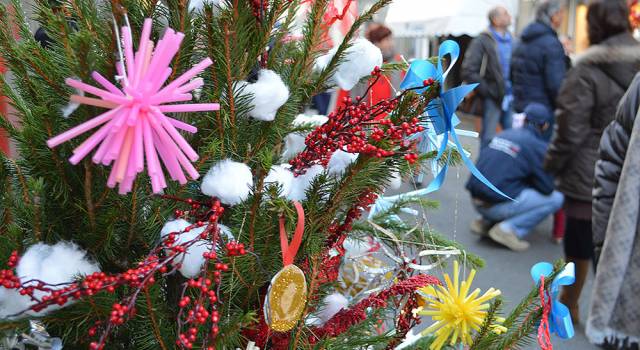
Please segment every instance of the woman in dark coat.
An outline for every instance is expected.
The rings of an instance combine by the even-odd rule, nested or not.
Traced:
[[[640,45],[631,35],[628,7],[625,0],[601,0],[592,3],[589,7],[587,17],[589,38],[591,46],[586,52],[576,59],[576,65],[570,70],[558,96],[556,113],[557,121],[552,142],[549,148],[545,162],[545,169],[556,177],[558,190],[565,195],[565,208],[567,219],[564,246],[566,260],[576,262],[576,282],[572,285],[564,288],[560,298],[570,308],[575,322],[578,322],[578,301],[593,255],[592,231],[591,220],[592,215],[591,204],[595,163],[598,158],[598,146],[603,130],[614,118],[617,105],[630,84],[636,72],[640,71]]]

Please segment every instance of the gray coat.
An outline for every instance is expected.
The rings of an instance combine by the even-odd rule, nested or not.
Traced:
[[[617,106],[636,73],[640,70],[640,45],[628,32],[610,38],[598,45],[594,45],[578,58],[574,67],[569,72],[558,96],[554,134],[544,164],[546,170],[556,177],[557,188],[570,199],[591,203],[595,163],[598,158],[598,147],[603,131],[614,118]]]
[[[480,83],[476,90],[479,96],[484,99],[491,98],[499,105],[501,104],[506,91],[505,82],[497,50],[497,43],[490,32],[486,31],[479,34],[478,37],[474,38],[466,52],[462,67],[462,79],[468,83]]]
[[[632,343],[640,343],[640,308],[638,308],[638,292],[640,284],[640,241],[638,237],[640,218],[640,143],[640,120],[637,115],[640,98],[640,76],[635,79],[620,106],[615,120],[606,130],[601,141],[600,156],[596,169],[593,209],[593,226],[594,240],[597,246],[601,246],[601,252],[594,281],[593,291],[586,329],[586,333],[591,342],[600,344],[607,340],[613,343],[625,341]]]
[[[630,88],[619,106],[616,118],[605,130],[600,143],[599,154],[599,159],[596,164],[595,173],[595,182],[593,192],[593,212],[592,223],[594,243],[597,247],[605,241],[605,234],[611,210],[618,186],[623,165],[626,155],[630,137],[640,102],[640,73],[635,78]]]

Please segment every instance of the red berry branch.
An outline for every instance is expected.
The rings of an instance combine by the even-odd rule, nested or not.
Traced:
[[[373,157],[382,158],[393,156],[399,153],[404,155],[405,160],[413,163],[418,159],[417,155],[411,151],[413,145],[406,141],[407,137],[424,130],[423,126],[419,125],[420,120],[416,117],[405,117],[397,115],[393,118],[385,116],[396,109],[400,102],[408,92],[425,87],[405,90],[397,97],[379,102],[371,107],[364,102],[364,98],[357,98],[354,102],[349,96],[344,99],[344,105],[339,107],[337,111],[330,113],[327,122],[310,133],[305,139],[306,149],[290,161],[295,176],[304,174],[308,168],[316,164],[327,166],[331,157],[337,150],[368,155]],[[382,72],[377,66],[371,75],[375,78],[370,83],[367,92],[381,78]],[[425,81],[425,86],[433,86],[434,80]]]
[[[206,261],[198,278],[190,279],[184,283],[181,297],[178,303],[180,310],[177,317],[179,336],[175,344],[180,348],[192,348],[199,339],[203,349],[215,349],[210,344],[219,332],[218,324],[220,317],[217,307],[220,302],[219,293],[222,272],[227,271],[229,267],[219,257],[215,250],[219,246],[220,232],[217,223],[224,210],[219,201],[214,200],[209,204],[169,197],[163,197],[190,204],[190,210],[176,210],[176,217],[183,217],[197,220],[197,222],[180,232],[171,232],[134,268],[121,273],[111,274],[96,272],[78,281],[53,285],[38,280],[22,281],[16,276],[14,270],[20,260],[16,251],[12,253],[7,264],[10,269],[0,270],[0,285],[5,288],[17,290],[21,295],[29,296],[32,302],[30,308],[12,316],[18,316],[29,311],[39,312],[53,305],[64,306],[75,301],[88,298],[103,292],[113,294],[117,291],[125,292],[126,296],[112,306],[108,320],[95,322],[88,332],[90,337],[98,336],[97,340],[90,343],[90,349],[95,350],[104,349],[110,334],[118,327],[136,315],[136,305],[139,295],[157,282],[158,278],[175,274],[181,268],[182,260],[191,246],[208,241],[212,249],[202,254]],[[243,244],[231,241],[226,243],[225,257],[232,258],[246,254]],[[202,233],[189,241],[177,243],[179,236],[194,229],[205,227]]]

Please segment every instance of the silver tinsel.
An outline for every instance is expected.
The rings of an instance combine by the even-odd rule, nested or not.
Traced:
[[[31,349],[44,350],[59,350],[63,349],[63,344],[61,339],[56,337],[51,337],[45,328],[41,321],[30,320],[30,329],[29,333],[24,333],[20,334],[16,333],[11,334],[7,334],[2,338],[0,338],[0,350],[27,350]]]

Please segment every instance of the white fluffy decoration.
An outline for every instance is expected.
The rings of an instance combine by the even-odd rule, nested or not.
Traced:
[[[342,175],[348,166],[355,162],[358,158],[358,154],[349,153],[341,150],[337,150],[332,156],[329,161],[328,166],[328,171],[330,175]]]
[[[247,199],[253,185],[253,177],[250,168],[245,164],[226,159],[217,163],[210,169],[202,180],[201,189],[204,194],[210,196],[219,198],[221,202],[230,205],[235,205],[240,203]]]
[[[345,90],[351,90],[362,78],[371,74],[375,67],[381,67],[383,62],[383,57],[380,49],[366,39],[360,38],[355,40],[350,48],[346,51],[344,59],[337,68],[333,78],[338,86]],[[321,57],[316,60],[315,68],[319,70],[324,69],[329,63],[337,51],[337,46]]]
[[[345,296],[339,293],[333,293],[326,296],[323,301],[323,305],[321,309],[317,312],[317,316],[321,322],[321,325],[323,325],[336,315],[340,310],[348,308],[349,302]]]
[[[321,165],[314,165],[309,168],[305,174],[294,178],[292,182],[291,191],[287,199],[292,200],[301,201],[306,199],[306,191],[310,186],[313,180],[325,170]]]
[[[40,280],[48,284],[58,284],[72,282],[80,275],[88,275],[100,271],[98,265],[87,258],[86,253],[73,243],[67,242],[59,242],[53,246],[41,243],[30,246],[20,259],[15,272],[23,283],[34,279]],[[0,287],[0,320],[27,309],[31,306],[32,302],[28,296],[22,296],[15,290],[10,290]],[[41,316],[51,311],[60,309],[60,306],[54,305],[39,312],[28,311],[25,315],[36,316]],[[34,295],[41,298],[45,293],[36,291]]]
[[[290,160],[305,149],[305,140],[307,133],[296,132],[286,135],[284,141],[285,145],[282,157],[284,161]],[[322,125],[328,121],[327,117],[323,115],[315,115],[309,116],[301,114],[296,117],[292,123],[293,127],[310,126],[317,127]]]
[[[224,2],[220,2],[220,0],[190,0],[189,3],[189,11],[201,11],[204,7],[205,4],[210,4],[219,6],[224,5]]]
[[[189,247],[188,247],[185,253],[179,255],[175,261],[182,264],[178,271],[186,278],[193,278],[199,275],[202,267],[206,260],[203,256],[203,253],[211,251],[211,244],[209,244],[204,240],[200,240]],[[164,237],[171,233],[177,233],[183,231],[192,224],[183,219],[179,219],[167,222],[161,230],[161,236]],[[206,228],[206,225],[202,227],[196,227],[187,232],[177,234],[175,244],[182,244],[196,239]]]
[[[264,180],[265,184],[280,184],[282,191],[280,196],[287,198],[291,192],[292,186],[294,179],[294,174],[289,170],[290,166],[289,164],[281,164],[272,166],[268,174]]]
[[[402,186],[403,180],[401,175],[399,172],[395,172],[394,171],[393,176],[390,180],[389,190],[390,189],[395,190],[399,190]]]
[[[67,118],[80,107],[80,103],[73,102],[69,101],[69,103],[64,107],[61,110],[62,113],[64,118]],[[76,94],[80,96],[84,96],[84,91],[77,89],[75,90]]]
[[[289,90],[278,74],[270,70],[262,69],[258,74],[258,80],[254,83],[245,83],[244,94],[252,94],[253,98],[252,102],[253,108],[249,113],[250,116],[256,119],[264,121],[273,121],[279,108],[286,103],[289,97]]]

